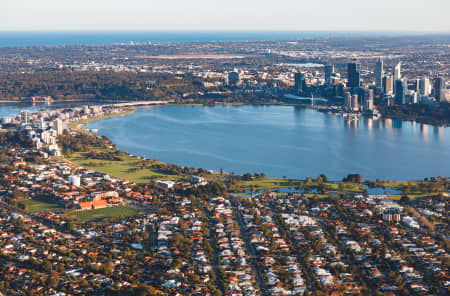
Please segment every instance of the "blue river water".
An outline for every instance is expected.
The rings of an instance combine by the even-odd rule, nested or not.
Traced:
[[[132,154],[185,166],[200,167],[217,171],[222,168],[225,172],[245,173],[262,172],[269,176],[295,178],[315,177],[324,172],[331,180],[339,180],[351,173],[360,173],[365,179],[400,180],[417,180],[434,176],[450,176],[450,129],[423,124],[386,119],[375,120],[363,118],[356,122],[347,122],[344,117],[329,115],[315,110],[288,106],[170,106],[140,107],[131,115],[104,119],[89,123],[86,127],[99,129],[98,133],[109,137],[117,144],[119,148]]]

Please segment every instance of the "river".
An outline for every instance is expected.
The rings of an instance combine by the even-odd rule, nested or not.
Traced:
[[[350,173],[360,173],[365,179],[402,180],[417,180],[433,176],[450,176],[450,129],[412,122],[386,119],[375,120],[363,118],[356,122],[347,122],[344,117],[330,115],[310,109],[288,106],[181,106],[170,105],[138,108],[133,114],[91,122],[86,127],[98,129],[100,135],[105,135],[112,139],[120,149],[132,154],[185,166],[200,167],[217,171],[222,168],[225,172],[245,173],[262,172],[269,176],[295,178],[315,177],[324,172],[331,180],[339,180]]]

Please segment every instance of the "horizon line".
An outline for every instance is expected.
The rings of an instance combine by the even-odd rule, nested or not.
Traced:
[[[308,32],[313,33],[317,32],[328,33],[326,32],[351,33],[353,32],[358,33],[445,33],[450,34],[450,30],[411,30],[407,29],[403,30],[370,29],[318,29],[314,30],[310,29],[306,30],[294,29],[226,29],[212,29],[208,30],[198,29],[61,29],[63,30],[55,29],[45,29],[41,30],[29,29],[16,29],[8,30],[0,29],[0,33],[31,32],[81,32],[85,33],[92,32],[230,32],[237,33],[241,32],[245,33],[252,32],[259,32],[264,33],[268,32],[281,33],[303,33]]]

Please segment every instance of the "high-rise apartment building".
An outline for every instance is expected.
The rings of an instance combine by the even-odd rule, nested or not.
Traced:
[[[328,84],[332,83],[331,82],[331,77],[335,70],[334,69],[334,65],[326,65],[324,68],[325,79],[325,83]]]
[[[447,101],[446,100],[446,89],[445,82],[444,78],[440,77],[433,79],[433,82],[434,94],[436,101],[443,102]]]
[[[352,101],[351,109],[354,111],[358,111],[359,109],[358,95],[357,94],[353,94],[355,95],[352,95],[352,98],[351,103]]]
[[[54,123],[54,127],[57,133],[57,135],[61,135],[63,132],[63,123],[61,119],[59,118],[57,118]]]
[[[363,102],[364,104],[364,111],[369,111],[373,110],[374,94],[374,93],[373,89],[365,89],[364,92]]]
[[[301,72],[299,72],[294,74],[295,86],[295,92],[296,94],[300,94],[304,91],[305,87],[305,73]]]
[[[397,104],[406,104],[406,98],[407,84],[405,80],[403,79],[398,79],[396,80],[395,81],[395,100]]]
[[[424,96],[428,96],[430,93],[430,82],[428,78],[422,78],[421,80],[420,78],[419,86],[420,94]]]
[[[350,88],[356,88],[360,86],[360,64],[356,62],[353,62],[348,64],[348,82],[347,86]]]
[[[376,87],[381,88],[382,88],[383,79],[384,73],[384,63],[382,59],[380,57],[377,61],[376,65],[375,74],[375,79]]]
[[[393,81],[394,81],[392,76],[390,75],[383,77],[383,82],[384,92],[388,94],[392,94],[393,92]]]
[[[394,70],[394,81],[395,81],[401,78],[401,62],[399,62],[399,63],[395,65]]]

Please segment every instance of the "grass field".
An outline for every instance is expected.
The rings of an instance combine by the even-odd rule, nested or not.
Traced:
[[[312,188],[317,187],[320,185],[315,181],[308,183],[300,180],[296,180],[276,178],[261,178],[249,181],[241,181],[239,185],[242,190],[249,190],[253,188],[257,190],[261,189],[268,190],[272,188]],[[327,191],[338,193],[343,192],[361,192],[364,188],[359,184],[355,183],[339,182],[325,182],[324,185]],[[341,186],[341,188],[338,187]]]
[[[30,199],[26,200],[17,202],[17,204],[21,204],[25,205],[25,210],[31,213],[33,213],[49,211],[60,209],[64,209],[65,208],[61,205],[55,202],[41,200],[33,199]]]
[[[430,197],[439,195],[441,192],[441,189],[444,194],[446,190],[443,187],[439,188],[435,188],[434,192],[432,191],[424,192],[416,189],[420,187],[421,182],[425,184],[430,184],[430,182],[416,181],[387,181],[382,183],[384,187],[402,191],[412,200],[419,198]],[[394,195],[391,195],[391,198],[395,200],[400,200],[402,194],[398,194]],[[405,191],[409,188],[416,188],[415,190],[411,190]]]
[[[140,212],[139,210],[133,207],[129,206],[117,206],[119,207],[114,207],[99,209],[84,211],[78,211],[80,212],[74,211],[68,212],[68,214],[77,218],[82,222],[95,222],[97,223],[101,221],[106,218],[112,218],[122,216],[133,216],[139,214]]]
[[[137,157],[131,156],[124,153],[120,156],[122,159],[118,161],[112,161],[95,159],[87,157],[85,153],[74,153],[71,155],[64,158],[64,160],[84,167],[93,170],[107,174],[111,176],[127,180],[138,183],[150,183],[151,179],[166,180],[182,180],[187,177],[183,175],[172,175],[163,173],[156,170],[144,167],[142,168],[143,161]],[[159,162],[155,161],[149,160],[145,162],[150,165]]]
[[[411,201],[412,200],[419,198],[430,197],[436,196],[440,194],[439,192],[435,193],[425,193],[411,194],[407,194],[407,195]],[[390,197],[394,200],[400,200],[402,196],[403,195],[398,194],[396,195],[390,195]]]
[[[284,179],[276,178],[270,178],[266,177],[264,178],[260,178],[249,181],[242,181],[240,182],[240,186],[244,187],[246,189],[250,189],[251,187],[264,189],[268,189],[276,187],[282,188],[287,187],[294,187],[298,185],[299,185],[299,181],[295,180]]]

